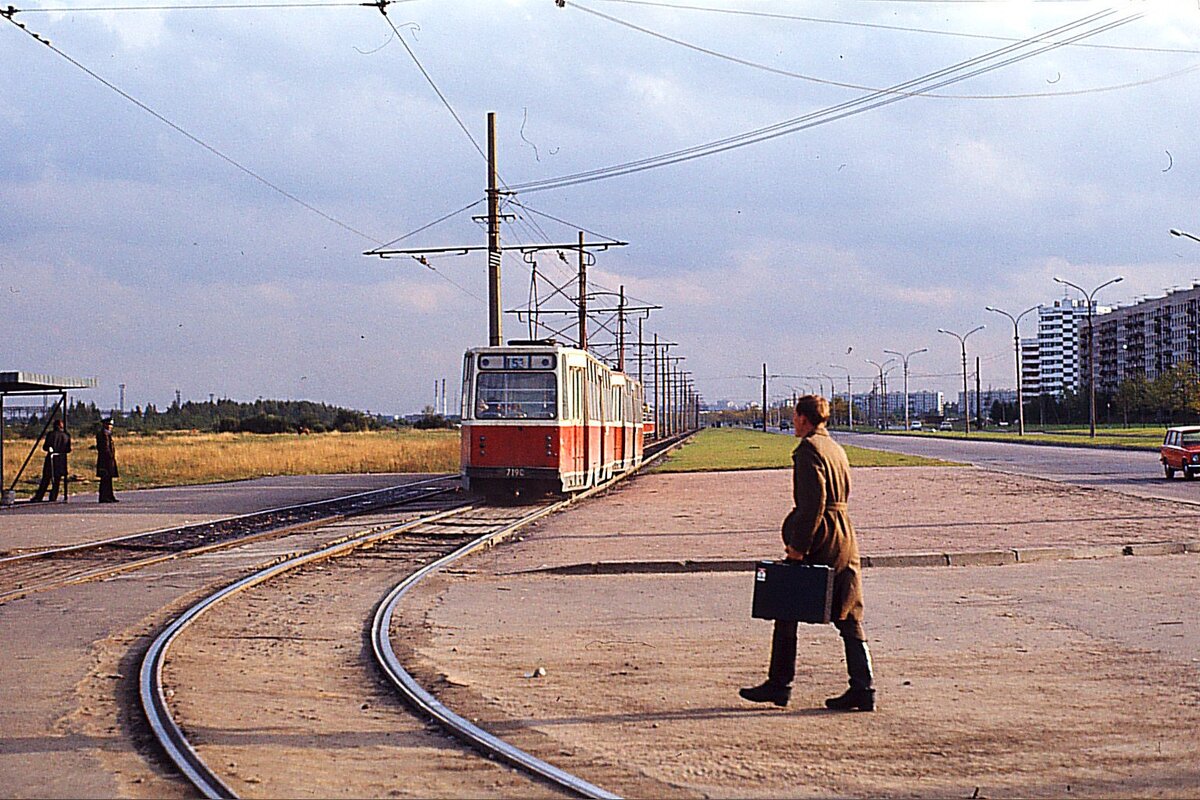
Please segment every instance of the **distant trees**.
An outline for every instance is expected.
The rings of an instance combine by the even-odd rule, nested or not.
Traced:
[[[356,410],[308,401],[287,401],[259,400],[249,403],[224,399],[213,402],[194,402],[174,403],[162,412],[153,404],[135,407],[125,418],[117,418],[118,429],[145,433],[172,430],[196,430],[208,432],[241,432],[264,433],[305,432],[317,433],[331,431],[351,432],[379,429],[386,425],[378,418]],[[110,414],[98,409],[94,403],[75,400],[68,409],[68,425],[74,432],[93,430],[102,418]],[[14,436],[37,437],[45,423],[44,415],[36,414],[23,423],[9,423],[9,429]],[[395,428],[408,424],[403,421],[391,424]]]

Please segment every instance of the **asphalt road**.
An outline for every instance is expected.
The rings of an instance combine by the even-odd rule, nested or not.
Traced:
[[[1200,481],[1190,481],[1178,476],[1170,481],[1165,478],[1156,452],[1032,445],[990,441],[840,432],[834,434],[840,443],[961,462],[1009,473],[1045,478],[1083,487],[1098,488],[1144,497],[1169,499],[1200,503]]]

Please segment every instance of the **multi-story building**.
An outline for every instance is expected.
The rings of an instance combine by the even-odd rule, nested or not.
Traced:
[[[1165,296],[1143,300],[1126,307],[1119,307],[1092,319],[1096,343],[1096,389],[1100,392],[1114,392],[1124,380],[1137,376],[1153,380],[1177,365],[1187,362],[1200,368],[1200,282],[1190,288],[1169,290]],[[1085,370],[1089,368],[1086,345],[1082,365]],[[1082,339],[1086,344],[1086,321],[1081,329]]]
[[[1085,383],[1080,350],[1081,336],[1086,331],[1080,323],[1086,321],[1088,308],[1086,300],[1055,300],[1052,305],[1039,305],[1038,310],[1038,333],[1036,338],[1021,339],[1021,346],[1023,394],[1028,398],[1043,394],[1061,396],[1068,390],[1077,392]],[[1094,308],[1097,315],[1108,309]]]
[[[945,403],[945,397],[943,392],[923,390],[910,390],[908,397],[910,418],[920,419],[925,416],[941,416]],[[875,421],[883,412],[884,398],[874,389],[864,394],[856,393],[854,400],[856,419]],[[889,391],[886,396],[886,411],[888,418],[904,420],[904,393]],[[839,395],[844,399],[845,395]]]

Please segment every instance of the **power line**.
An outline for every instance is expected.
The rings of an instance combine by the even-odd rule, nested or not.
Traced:
[[[173,5],[79,7],[65,6],[12,9],[12,13],[77,13],[100,12],[150,11],[205,10],[261,10],[327,8],[334,7],[375,7],[377,3],[349,2],[284,2],[276,3],[189,4]],[[389,0],[389,3],[402,2],[413,2],[417,0]]]
[[[450,212],[430,222],[380,245],[378,249],[386,248],[417,234],[433,227],[451,218],[467,211],[480,203],[484,202],[484,198],[480,198],[456,210]]]
[[[387,14],[386,7],[388,0],[380,0],[375,4],[363,4],[367,5],[376,5],[398,39],[404,47],[413,61],[446,108],[482,158],[487,162],[487,155],[452,106],[444,94],[433,80],[431,76],[417,57],[415,53],[401,34],[399,30]]]
[[[898,102],[911,96],[905,93],[912,87],[933,83],[926,88],[935,89],[990,72],[1085,38],[1097,35],[1141,18],[1142,14],[1134,14],[1072,34],[1066,39],[1049,41],[1051,37],[1096,23],[1116,13],[1110,10],[1095,13],[1021,41],[896,85],[883,92],[875,92],[794,118],[732,136],[698,145],[625,163],[514,186],[513,190],[527,192],[558,188],[615,177],[701,158],[791,134]],[[1029,52],[1018,52],[1038,43],[1044,43]]]
[[[3,16],[36,41],[44,45],[57,55],[136,106],[177,132],[258,182],[315,214],[345,230],[373,243],[379,244],[379,240],[334,217],[279,186],[198,137],[123,90],[52,44],[48,40],[29,30],[21,23],[13,19],[11,13],[4,13]]]
[[[572,7],[622,26],[705,55],[769,73],[818,84],[869,92],[888,93],[892,90],[822,78],[775,67],[728,54],[688,42],[583,6],[573,2]],[[972,100],[992,100],[1029,99],[1074,96],[1123,90],[1170,79],[1200,69],[1200,65],[1192,66],[1163,75],[1131,82],[1090,88],[1017,93],[983,94],[950,94],[920,91],[895,93],[941,99]],[[1014,41],[1002,37],[1000,41]]]
[[[866,22],[747,10],[658,2],[651,0],[598,0],[602,2],[615,3],[637,6],[716,13],[720,14],[804,22],[911,33],[917,33],[959,38],[1014,42],[1021,41],[1016,38],[993,35]],[[1138,52],[1177,54],[1200,54],[1200,50],[1185,48],[1168,48],[1092,43],[1072,43],[1072,47]],[[1008,0],[997,0],[997,2],[1008,2]]]

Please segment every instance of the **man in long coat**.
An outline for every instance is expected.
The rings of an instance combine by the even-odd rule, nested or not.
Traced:
[[[67,454],[71,452],[71,438],[61,419],[55,419],[53,429],[47,436],[42,448],[46,453],[41,481],[32,499],[33,503],[45,499],[46,488],[50,488],[49,500],[53,502],[57,499],[59,491],[65,480],[68,472]]]
[[[860,558],[855,533],[847,511],[850,482],[849,464],[844,451],[828,434],[829,403],[824,397],[809,395],[799,398],[794,413],[795,435],[801,440],[793,452],[793,491],[795,507],[784,520],[782,531],[787,560],[830,566],[834,571],[834,588],[831,618],[843,639],[850,685],[844,695],[826,700],[826,707],[837,710],[874,710],[871,662],[862,623],[863,607]],[[797,622],[775,621],[768,680],[760,686],[739,690],[743,699],[786,706],[795,672]]]
[[[114,503],[119,502],[113,493],[113,479],[119,477],[112,431],[113,422],[111,418],[105,418],[97,433],[96,440],[97,459],[96,472],[99,479],[99,503]]]

